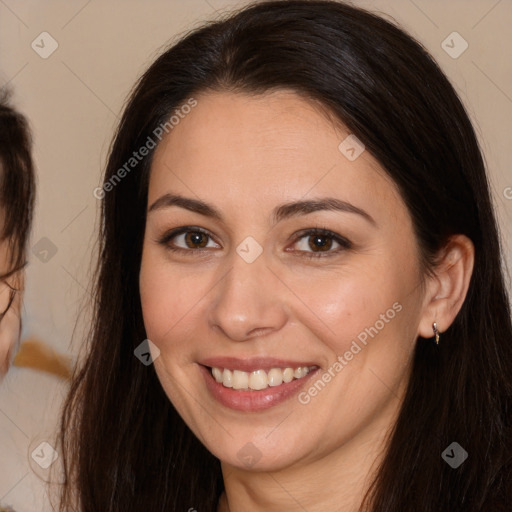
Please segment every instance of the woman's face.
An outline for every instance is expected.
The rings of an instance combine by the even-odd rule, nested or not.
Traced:
[[[396,188],[372,156],[350,138],[338,147],[351,133],[333,124],[308,102],[292,92],[281,91],[259,96],[229,93],[209,93],[196,97],[197,105],[175,125],[155,151],[149,184],[147,220],[140,275],[141,300],[147,336],[161,352],[153,364],[164,390],[189,427],[215,456],[234,467],[270,470],[319,461],[356,441],[363,442],[385,433],[395,417],[407,383],[424,300],[416,241],[409,214]]]

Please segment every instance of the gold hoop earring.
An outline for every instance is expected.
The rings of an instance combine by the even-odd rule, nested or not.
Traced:
[[[439,333],[438,329],[437,324],[435,321],[432,326],[433,328],[435,339],[436,346],[437,345],[439,345]]]

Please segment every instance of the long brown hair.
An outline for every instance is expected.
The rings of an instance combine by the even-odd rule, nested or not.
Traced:
[[[382,465],[366,497],[366,510],[385,512],[451,512],[504,511],[512,501],[510,484],[512,459],[512,325],[500,258],[500,243],[483,160],[472,125],[457,93],[426,50],[401,29],[377,16],[360,9],[335,1],[284,0],[259,2],[192,31],[170,47],[146,70],[129,98],[112,145],[103,183],[108,184],[133,154],[178,107],[200,91],[219,90],[256,94],[279,89],[292,90],[319,102],[361,140],[398,186],[412,218],[425,272],[432,269],[436,255],[451,234],[462,233],[473,241],[476,253],[474,269],[466,300],[440,346],[418,339],[409,386]],[[103,194],[98,264],[94,287],[95,313],[87,346],[88,356],[75,376],[62,414],[61,435],[65,479],[60,511],[79,510],[88,512],[214,510],[223,487],[219,460],[212,456],[184,423],[165,394],[152,367],[140,364],[133,351],[145,338],[138,284],[152,152]],[[442,452],[455,440],[470,456],[455,470],[441,458]]]

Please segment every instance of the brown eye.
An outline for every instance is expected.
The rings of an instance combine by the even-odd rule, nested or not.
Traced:
[[[326,229],[315,228],[301,232],[297,237],[295,242],[296,250],[301,256],[310,257],[333,256],[351,248],[352,246],[351,242],[343,237],[333,232]]]
[[[328,251],[332,247],[333,239],[324,235],[312,235],[308,237],[308,244],[310,248],[314,251],[319,252],[323,252]],[[315,250],[318,249],[318,251]]]
[[[220,248],[220,246],[214,242],[212,238],[207,232],[195,227],[181,227],[173,230],[162,237],[158,242],[163,245],[168,249],[173,251],[190,252],[202,252],[203,249],[216,248]]]
[[[189,248],[202,247],[206,247],[208,240],[208,235],[200,232],[189,231],[188,233],[187,231],[184,238],[185,242]]]

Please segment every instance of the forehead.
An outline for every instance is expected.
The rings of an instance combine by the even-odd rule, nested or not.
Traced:
[[[290,91],[278,91],[262,95],[222,92],[212,92],[196,96],[197,105],[172,128],[156,149],[151,170],[148,203],[169,191],[196,196],[208,201],[236,206],[244,205],[244,209],[260,210],[284,200],[329,195],[371,206],[377,217],[383,208],[396,215],[405,208],[395,185],[374,158],[366,151],[351,162],[338,146],[351,135],[347,128],[330,120],[317,105]]]

